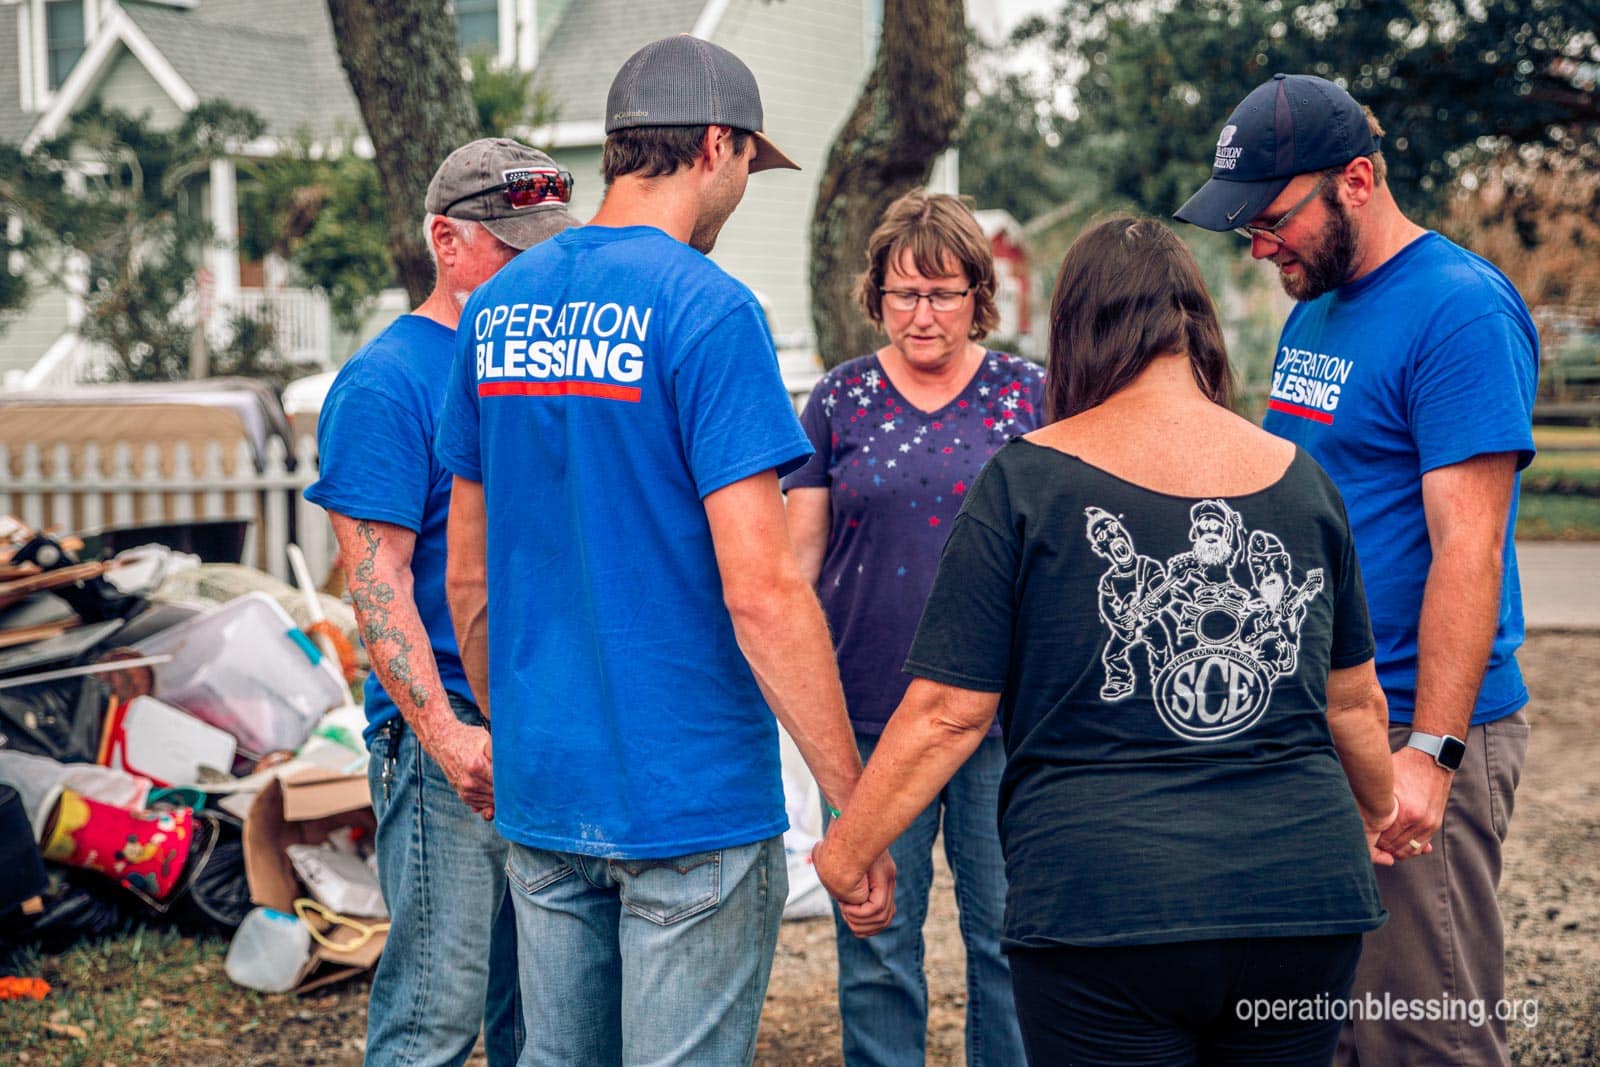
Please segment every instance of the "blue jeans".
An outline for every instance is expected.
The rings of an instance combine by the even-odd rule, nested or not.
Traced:
[[[526,1037],[520,1062],[525,1067],[665,1067],[677,1065],[746,1067],[751,1064],[787,887],[787,869],[781,836],[753,844],[653,860],[606,859],[511,844],[507,867],[521,943],[538,949],[524,957],[520,970]]]
[[[439,767],[423,750],[414,732],[397,717],[373,738],[368,774],[377,826],[376,845],[380,885],[393,922],[374,977],[369,1000],[366,1063],[375,1067],[462,1064],[472,1051],[482,1025],[490,1067],[508,1067],[516,1062],[521,1043],[515,917],[503,874],[508,844],[460,799]],[[485,723],[475,706],[452,695],[451,706],[459,720],[475,726]]]
[[[864,940],[853,936],[834,907],[839,968],[838,986],[846,1067],[881,1067],[924,1064],[928,1007],[923,935],[932,879],[932,852],[942,816],[946,857],[952,872],[967,966],[966,1061],[970,1067],[1015,1067],[1025,1061],[1007,961],[1000,948],[1006,887],[997,816],[999,783],[1006,758],[1001,739],[988,736],[935,800],[890,847],[897,868],[896,915],[886,931]],[[879,740],[875,735],[856,734],[863,762],[869,759]]]

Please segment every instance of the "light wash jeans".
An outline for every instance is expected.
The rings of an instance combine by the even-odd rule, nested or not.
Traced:
[[[1006,886],[997,822],[998,792],[1006,757],[1000,737],[987,737],[940,794],[889,849],[897,868],[895,916],[887,930],[864,940],[852,935],[834,906],[839,967],[838,986],[846,1067],[920,1067],[925,1061],[928,1006],[923,934],[933,873],[932,852],[942,815],[945,851],[952,874],[967,962],[966,1062],[971,1067],[1018,1067],[1026,1061],[1015,1008],[1008,964],[1000,948]],[[858,732],[857,742],[864,762],[870,758],[879,738]]]
[[[605,859],[511,844],[507,867],[521,944],[534,947],[523,955],[520,976],[526,1036],[521,1067],[724,1067],[746,1067],[751,1064],[787,887],[787,869],[781,836],[752,844],[656,860]]]
[[[369,1001],[366,1063],[369,1067],[459,1065],[469,1057],[482,1025],[490,1067],[509,1067],[516,1062],[521,1045],[515,917],[503,874],[508,846],[491,825],[468,808],[404,722],[397,718],[373,738],[368,776],[378,826],[376,839],[379,879],[393,923],[374,977]],[[484,720],[473,705],[452,695],[450,704],[459,721],[479,726]]]

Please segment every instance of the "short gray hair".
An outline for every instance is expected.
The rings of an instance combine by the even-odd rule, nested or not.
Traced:
[[[478,235],[484,228],[480,222],[438,215],[434,213],[427,213],[424,219],[422,229],[423,240],[436,273],[438,268],[437,254],[433,246],[431,235],[432,225],[435,219],[443,217],[450,225],[457,238],[464,244],[470,245],[475,241]]]

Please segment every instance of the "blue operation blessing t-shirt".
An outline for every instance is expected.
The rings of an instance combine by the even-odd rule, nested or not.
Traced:
[[[1538,338],[1526,306],[1510,282],[1489,262],[1430,231],[1366,276],[1291,311],[1276,358],[1265,429],[1300,444],[1324,467],[1344,497],[1367,582],[1380,677],[1394,722],[1411,722],[1415,704],[1418,624],[1431,553],[1420,478],[1428,471],[1489,453],[1517,452],[1519,470],[1533,459],[1531,416],[1538,371]],[[1472,719],[1474,725],[1511,715],[1528,701],[1515,653],[1525,634],[1513,537],[1518,502],[1514,490],[1506,534],[1499,619],[1494,644]]]
[[[452,477],[434,456],[433,444],[455,346],[455,332],[430,319],[410,313],[399,318],[343,365],[324,402],[318,422],[319,479],[304,491],[309,501],[353,519],[383,522],[405,527],[417,534],[411,562],[415,601],[446,691],[474,700],[461,663],[445,593],[446,532]],[[374,670],[365,680],[366,737],[399,713]]]
[[[498,830],[509,839],[534,847],[608,857],[661,858],[764,840],[786,829],[775,721],[734,638],[702,497],[749,476],[775,468],[781,476],[811,452],[781,378],[763,314],[751,292],[704,256],[653,227],[588,227],[567,231],[523,253],[475,292],[464,310],[437,451],[456,475],[483,483],[487,516],[490,680]]]

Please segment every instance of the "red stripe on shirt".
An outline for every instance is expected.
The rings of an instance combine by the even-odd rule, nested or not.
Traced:
[[[522,396],[585,396],[636,403],[641,400],[641,388],[575,380],[550,382],[490,382],[479,384],[478,395],[482,397],[515,395]]]
[[[1277,411],[1325,424],[1332,424],[1334,420],[1334,414],[1274,399],[1269,401],[1268,408]]]

